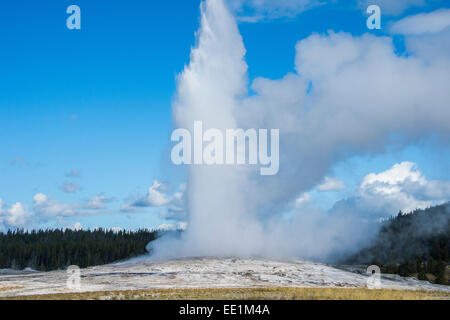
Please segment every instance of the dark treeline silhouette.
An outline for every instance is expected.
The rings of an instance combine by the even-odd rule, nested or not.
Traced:
[[[133,257],[146,253],[146,245],[157,238],[157,232],[148,230],[130,231],[115,231],[100,229],[92,230],[76,230],[66,229],[64,230],[45,230],[31,231],[17,230],[0,233],[0,268],[24,269],[28,267],[37,270],[46,271],[64,268],[70,265],[77,265],[82,268],[90,266],[99,265]]]
[[[385,221],[378,235],[370,246],[362,250],[344,263],[357,264],[371,264],[380,266],[383,273],[398,274],[404,276],[414,276],[422,280],[426,280],[440,284],[449,284],[448,266],[450,262],[450,203],[422,210],[416,210],[408,214],[400,212],[397,216]]]

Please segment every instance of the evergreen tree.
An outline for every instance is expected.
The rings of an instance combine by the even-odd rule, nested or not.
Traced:
[[[427,280],[426,274],[433,274],[436,278],[435,283],[448,284],[449,276],[446,272],[446,267],[450,262],[450,203],[422,210],[416,210],[410,213],[406,214],[401,211],[394,217],[382,223],[380,231],[371,245],[350,258],[342,262],[346,264],[375,264],[381,267],[382,272],[405,276],[418,275],[419,280]]]
[[[42,271],[48,271],[66,267],[70,265],[77,265],[82,268],[90,266],[104,264],[141,255],[146,253],[146,245],[158,236],[157,231],[139,230],[135,232],[127,231],[116,232],[102,229],[77,231],[66,229],[64,230],[40,230],[36,231],[10,230],[5,233],[0,233],[0,268],[23,269],[27,267]]]

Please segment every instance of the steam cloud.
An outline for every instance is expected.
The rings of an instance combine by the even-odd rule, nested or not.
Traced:
[[[255,168],[222,166],[190,166],[186,193],[189,218],[188,228],[179,239],[164,237],[152,245],[154,257],[211,256],[248,256],[297,257],[322,260],[329,260],[358,248],[369,240],[376,231],[376,221],[381,216],[371,215],[370,208],[356,205],[338,205],[329,212],[300,206],[295,210],[295,199],[322,182],[335,163],[354,155],[383,153],[387,145],[404,146],[434,134],[438,135],[444,145],[448,144],[450,136],[449,117],[450,50],[439,51],[435,59],[429,54],[436,51],[434,44],[447,45],[450,32],[449,27],[434,34],[406,36],[408,56],[397,56],[391,38],[365,34],[357,38],[347,33],[314,34],[296,44],[295,73],[289,73],[281,79],[258,78],[250,85],[255,94],[249,95],[245,49],[234,17],[223,0],[207,0],[201,4],[201,25],[197,35],[198,43],[192,50],[189,64],[179,76],[177,94],[173,109],[176,127],[192,129],[195,120],[203,121],[204,129],[213,128],[280,128],[280,172],[274,177],[260,177]]]

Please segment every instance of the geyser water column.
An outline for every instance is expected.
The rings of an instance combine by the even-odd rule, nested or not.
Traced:
[[[177,95],[173,108],[175,127],[188,129],[192,134],[195,121],[203,121],[203,130],[214,128],[221,130],[225,137],[225,130],[236,128],[235,112],[238,107],[237,99],[247,94],[247,67],[244,57],[246,52],[236,22],[223,0],[207,0],[201,4],[201,25],[197,35],[197,45],[192,49],[189,64],[178,77]],[[248,177],[248,168],[244,166],[230,166],[190,165],[187,192],[187,200],[189,219],[188,229],[184,235],[182,241],[176,245],[184,248],[177,254],[186,255],[247,255],[255,253],[255,248],[261,245],[260,226],[245,196],[251,188]]]

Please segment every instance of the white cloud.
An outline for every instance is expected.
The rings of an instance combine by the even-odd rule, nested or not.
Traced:
[[[37,193],[39,194],[36,194],[33,198],[35,205],[40,205],[44,204],[47,200],[48,199],[46,195],[41,193]]]
[[[152,186],[148,190],[146,195],[121,206],[121,211],[127,212],[128,211],[134,211],[138,208],[154,207],[158,208],[163,206],[167,209],[160,212],[160,216],[165,218],[178,219],[183,218],[185,213],[184,194],[186,188],[186,184],[180,184],[180,192],[176,192],[171,195],[167,195],[167,186],[155,180]]]
[[[0,197],[0,231],[6,231],[7,229],[22,228],[26,227],[30,224],[30,220],[32,217],[32,215],[22,203],[18,202],[8,208],[4,209],[3,206],[3,202]]]
[[[91,209],[98,210],[103,209],[105,208],[107,203],[111,201],[111,199],[107,198],[105,195],[101,194],[99,195],[94,197],[86,202],[84,206],[87,209]]]
[[[450,26],[450,9],[441,9],[428,13],[424,13],[406,17],[394,23],[390,29],[391,33],[395,34],[412,35],[416,35],[436,33],[440,32]]]
[[[60,217],[68,217],[73,216],[77,214],[77,210],[79,206],[78,204],[69,204],[60,202],[42,193],[38,193],[33,197],[34,203],[34,209],[35,213],[41,217],[45,218]]]
[[[122,206],[123,209],[131,209],[134,207],[161,207],[167,205],[171,202],[171,198],[167,197],[165,193],[166,189],[166,186],[155,180],[152,186],[148,188],[147,194],[143,197],[137,199],[129,204]]]
[[[87,201],[83,202],[79,202],[67,203],[56,200],[42,193],[38,193],[33,197],[34,205],[34,211],[37,217],[38,218],[43,221],[54,218],[60,218],[91,214],[99,214],[103,213],[106,206],[105,204],[111,200],[102,195],[98,195]]]
[[[66,181],[60,186],[60,190],[66,193],[75,193],[82,190],[82,187],[80,186],[76,183],[71,182],[67,181]]]
[[[166,186],[162,184],[155,180],[153,184],[148,190],[147,196],[141,200],[143,206],[155,207],[159,207],[167,205],[171,200],[170,198],[166,198],[166,196],[164,192],[166,191]]]
[[[82,224],[80,222],[76,222],[73,226],[68,227],[68,229],[70,229],[76,231],[82,230],[83,228]]]
[[[381,215],[384,210],[384,217],[396,214],[400,209],[404,212],[410,212],[418,208],[423,209],[435,205],[447,202],[450,198],[450,181],[429,181],[422,174],[418,168],[417,164],[410,162],[402,162],[383,172],[379,173],[370,173],[364,177],[359,188],[358,196],[368,211],[378,210]]]
[[[325,178],[322,184],[320,184],[317,188],[318,191],[335,191],[344,190],[346,187],[344,182],[343,181],[336,178],[325,177]]]
[[[24,226],[29,215],[26,209],[22,204],[18,202],[13,205],[6,211],[9,215],[8,217],[7,215],[6,221],[9,225],[18,226]]]
[[[388,194],[394,193],[398,190],[393,190],[394,186],[398,185],[405,182],[406,180],[410,180],[412,182],[416,182],[422,185],[426,183],[426,180],[418,169],[416,164],[411,162],[403,162],[399,164],[395,164],[391,169],[377,174],[375,173],[371,173],[365,176],[362,181],[360,188],[363,190],[368,189],[377,184],[379,185],[374,189],[377,193],[389,195]]]
[[[299,208],[311,202],[312,198],[310,194],[306,192],[302,194],[295,200],[295,207],[298,208]]]
[[[186,230],[187,226],[187,223],[185,222],[177,222],[179,223],[171,224],[162,224],[155,228],[155,230],[160,231],[173,231],[182,230]]]

